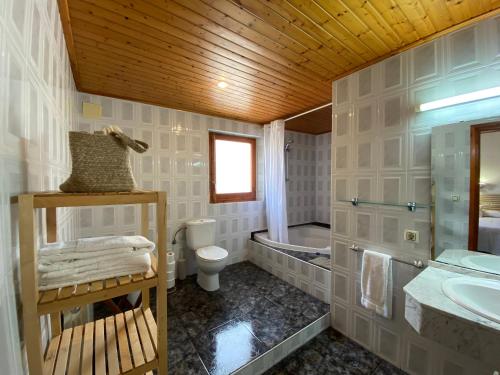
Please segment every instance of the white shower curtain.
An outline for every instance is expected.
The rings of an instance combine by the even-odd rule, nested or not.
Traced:
[[[288,243],[287,210],[285,173],[284,152],[285,125],[283,120],[275,120],[269,125],[264,125],[264,142],[265,164],[265,194],[268,234],[270,240],[277,241],[283,243]]]

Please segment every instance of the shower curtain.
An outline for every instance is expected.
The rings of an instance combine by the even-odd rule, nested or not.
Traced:
[[[265,181],[265,194],[268,234],[270,240],[277,241],[283,243],[288,243],[287,209],[284,154],[284,144],[285,128],[283,120],[275,120],[269,125],[264,126]]]

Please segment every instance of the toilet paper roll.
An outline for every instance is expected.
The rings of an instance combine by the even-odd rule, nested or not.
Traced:
[[[167,252],[167,263],[175,262],[175,253],[173,252]]]
[[[175,278],[173,279],[168,279],[167,282],[167,289],[170,289],[174,287],[175,285]]]
[[[175,270],[170,270],[172,271],[167,271],[167,280],[174,279],[175,279]]]

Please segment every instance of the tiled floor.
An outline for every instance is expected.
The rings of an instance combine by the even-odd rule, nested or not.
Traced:
[[[348,375],[359,375],[363,374],[372,375],[404,375],[405,373],[368,351],[331,328],[329,328],[313,339],[269,370],[263,375],[282,375],[286,374],[301,375],[333,375],[337,374]]]
[[[215,292],[206,292],[198,286],[194,277],[190,277],[183,281],[176,280],[176,291],[168,295],[169,374],[215,374],[228,374],[239,368],[329,312],[329,306],[261,269],[249,262],[243,262],[226,267],[220,275],[221,289]],[[96,318],[104,316],[104,310],[99,308],[95,312]],[[155,306],[154,295],[150,305]]]
[[[168,295],[169,375],[229,374],[270,349],[328,312],[329,306],[246,261],[226,267],[220,275],[221,289],[215,292],[206,292],[198,286],[194,277],[190,277],[183,281],[177,280],[176,291]],[[266,375],[291,374],[377,374],[404,374],[376,356],[333,330],[328,329],[269,370]],[[102,306],[95,308],[95,318],[101,318],[109,314]],[[155,299],[152,292],[151,305],[154,313]]]

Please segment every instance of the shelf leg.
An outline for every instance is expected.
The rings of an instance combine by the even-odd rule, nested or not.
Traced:
[[[156,210],[157,247],[158,257],[158,275],[157,298],[157,310],[158,358],[159,362],[158,367],[158,371],[159,375],[167,375],[168,365],[167,336],[167,279],[166,268],[167,264],[166,257],[166,192],[158,192],[158,198]]]
[[[141,235],[147,238],[147,237],[149,233],[149,205],[146,203],[142,204],[141,205]],[[144,288],[146,289],[142,289],[142,297],[141,295],[143,309],[144,308],[148,308],[150,305],[150,299],[149,288]]]
[[[46,208],[46,223],[47,237],[47,241],[48,243],[52,243],[57,241],[57,215],[55,206],[50,208]]]
[[[50,313],[51,336],[52,338],[61,334],[62,330],[61,318],[61,314],[60,312]]]
[[[36,223],[36,213],[34,207],[34,202],[33,195],[21,195],[19,198],[19,228],[21,279],[21,289],[23,305],[23,321],[24,341],[26,345],[29,373],[33,375],[42,374],[43,368],[43,361],[41,341],[41,337],[40,320],[37,309],[38,294],[37,265],[36,236],[37,232]]]

